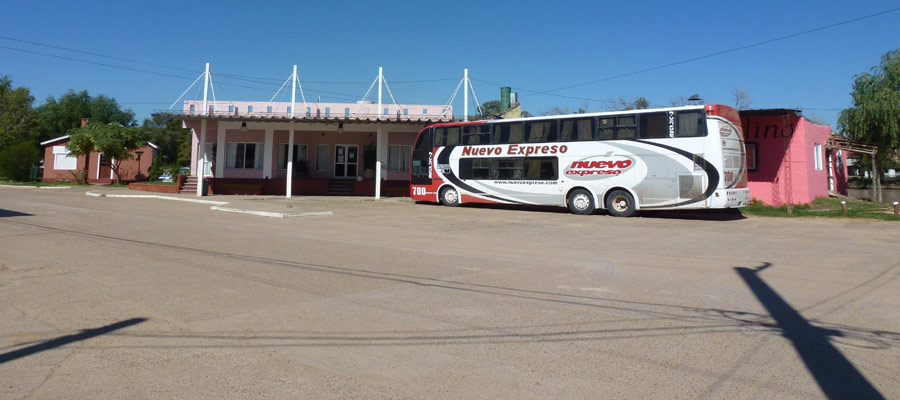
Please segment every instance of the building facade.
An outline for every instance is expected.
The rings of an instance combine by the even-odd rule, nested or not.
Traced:
[[[291,109],[291,102],[208,102],[205,111],[202,101],[185,101],[182,113],[162,113],[157,115],[181,119],[184,126],[192,131],[192,176],[202,175],[212,194],[256,194],[285,195],[288,190],[288,164],[292,165],[290,192],[294,194],[324,195],[329,194],[374,195],[375,161],[381,161],[382,194],[408,195],[410,154],[414,140],[421,129],[431,123],[452,120],[452,106],[412,104],[380,106],[370,101],[351,103],[311,103],[295,102],[296,110]]]
[[[131,158],[124,160],[115,160],[95,151],[86,156],[75,157],[65,148],[70,136],[63,136],[40,143],[44,149],[44,159],[42,181],[49,182],[66,181],[75,183],[77,175],[83,172],[87,163],[87,183],[94,183],[107,184],[115,181],[114,165],[118,167],[122,182],[130,182],[146,180],[151,165],[156,155],[157,148],[154,144],[150,143],[131,152]]]
[[[786,109],[742,110],[740,116],[747,149],[748,177],[751,196],[756,200],[771,205],[794,204],[807,204],[819,197],[827,196],[831,193],[847,195],[847,154],[839,149],[828,149],[828,139],[832,132],[830,126],[817,124],[803,117],[799,110]]]

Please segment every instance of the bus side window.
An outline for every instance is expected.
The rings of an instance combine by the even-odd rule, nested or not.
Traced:
[[[460,129],[459,127],[448,127],[447,130],[447,140],[448,142],[452,140],[453,142],[457,144],[459,143]],[[453,139],[450,138],[455,138]]]
[[[445,136],[446,128],[435,128],[434,131],[433,141],[435,147],[441,147],[446,145],[446,138]]]
[[[527,122],[525,125],[525,134],[526,138],[525,142],[529,143],[550,142],[556,141],[556,128],[557,130],[556,120],[551,120],[549,121],[545,121]]]
[[[617,118],[616,139],[634,139],[636,133],[635,120],[635,116],[623,116]]]
[[[486,125],[476,125],[474,126],[464,126],[462,134],[462,141],[464,145],[469,145],[490,144],[490,136],[483,136],[482,133]],[[487,126],[488,131],[489,130],[489,126]]]
[[[523,143],[524,139],[524,128],[522,123],[514,123],[510,125],[509,138],[508,143],[512,144],[515,143]]]
[[[677,121],[676,137],[693,137],[706,136],[705,114],[700,111],[682,111],[677,114]]]
[[[664,138],[668,137],[668,132],[667,117],[665,113],[646,113],[640,115],[640,138]]]
[[[456,146],[460,144],[459,129],[457,128],[448,129],[446,136],[446,146]]]
[[[600,140],[608,140],[614,138],[615,128],[615,118],[613,117],[611,118],[603,118],[599,119],[598,124],[599,133],[598,138]]]
[[[561,126],[560,141],[587,141],[594,140],[593,123],[593,118],[582,118],[580,119],[573,119],[563,120]]]
[[[509,139],[510,123],[499,123],[494,125],[492,143],[495,144],[509,144]]]

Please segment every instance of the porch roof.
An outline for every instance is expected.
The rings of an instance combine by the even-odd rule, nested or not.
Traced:
[[[216,121],[276,122],[289,122],[328,123],[374,123],[416,125],[427,125],[435,123],[454,122],[452,117],[429,116],[413,115],[383,115],[379,117],[375,115],[360,117],[331,116],[327,117],[299,115],[291,116],[284,113],[253,113],[247,114],[219,113],[215,112],[205,115],[193,113],[172,111],[165,111],[151,114],[155,117],[178,119],[188,121],[192,120],[197,121],[204,119]]]

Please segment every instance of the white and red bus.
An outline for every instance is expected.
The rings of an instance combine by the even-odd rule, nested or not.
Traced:
[[[567,206],[574,214],[590,214],[596,209],[606,209],[614,216],[630,216],[641,210],[729,208],[749,205],[745,151],[737,109],[722,105],[700,105],[668,108],[499,120],[433,124],[423,129],[416,139],[411,158],[411,197],[416,201],[439,202],[450,207],[465,203],[490,203]]]

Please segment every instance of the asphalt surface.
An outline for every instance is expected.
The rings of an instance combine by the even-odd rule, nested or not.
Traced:
[[[87,197],[83,188],[49,190],[0,187],[0,399],[148,398],[810,398],[900,398],[900,223],[854,220],[747,218],[727,213],[665,213],[625,219],[604,215],[576,216],[559,209],[468,207],[447,208],[402,200],[300,199],[289,202],[271,198],[212,196],[242,207],[326,211],[333,214],[281,219],[213,211],[208,205],[155,199]]]

